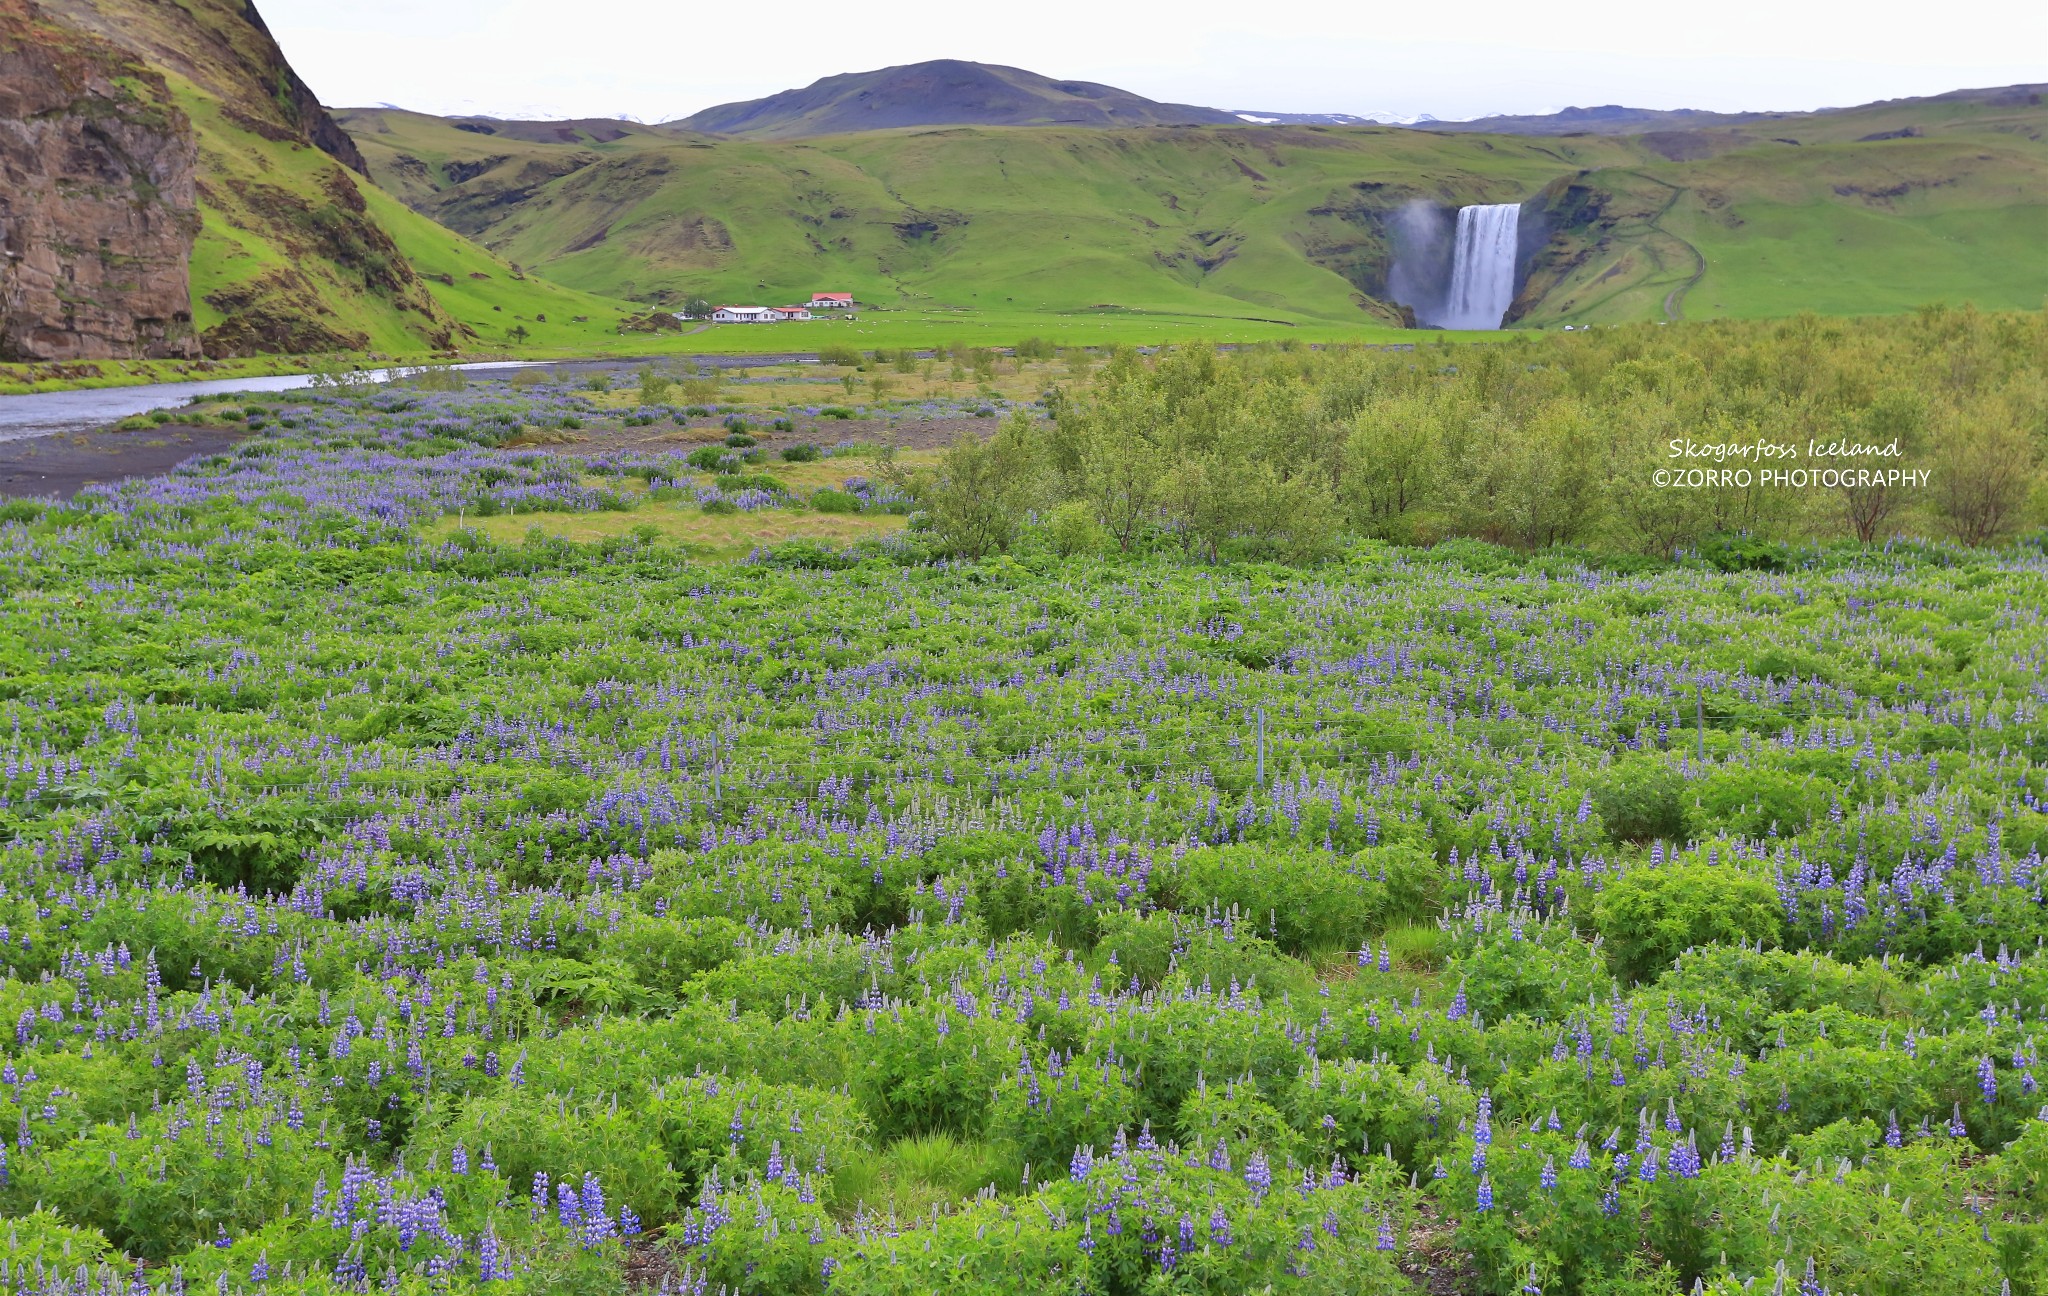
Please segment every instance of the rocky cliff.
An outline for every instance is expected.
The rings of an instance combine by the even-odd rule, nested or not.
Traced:
[[[28,15],[19,58],[50,60],[52,46],[87,42],[105,57],[131,61],[133,72],[114,78],[182,125],[186,163],[179,189],[157,188],[197,213],[196,240],[187,233],[192,279],[190,313],[207,356],[357,350],[414,351],[449,347],[460,329],[434,298],[380,215],[361,154],[290,66],[250,0],[0,0],[0,7]],[[24,112],[0,103],[0,116],[16,134],[32,126]]]
[[[189,281],[190,256],[200,224],[196,206],[197,147],[191,123],[173,103],[163,78],[119,48],[27,0],[0,0],[0,361],[57,361],[122,358],[190,358],[198,355]]]

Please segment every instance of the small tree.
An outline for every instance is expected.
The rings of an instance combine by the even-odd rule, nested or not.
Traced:
[[[1883,445],[1896,441],[1903,453],[1918,447],[1928,417],[1925,399],[1915,391],[1893,387],[1879,393],[1862,411],[1836,419],[1835,426],[1840,439]],[[1844,518],[1860,544],[1870,545],[1905,502],[1908,489],[1902,485],[1880,482],[1839,487]]]
[[[2037,482],[2037,451],[2027,431],[2006,408],[1984,411],[1981,417],[1955,420],[1941,440],[1934,465],[1933,486],[1937,510],[1955,537],[1963,544],[1974,546],[1989,544],[2004,534],[2016,519]]]
[[[651,367],[641,369],[639,376],[639,403],[644,406],[665,404],[669,397],[672,381],[668,375],[658,372]]]
[[[522,324],[515,324],[507,333],[507,340],[515,345],[522,345],[527,342],[530,336],[529,330]]]
[[[711,303],[705,298],[701,296],[692,296],[683,304],[683,313],[693,318],[704,318],[709,316],[712,311]]]
[[[1035,476],[1035,461],[1029,419],[1020,413],[1003,422],[995,437],[985,443],[971,432],[962,432],[950,447],[935,476],[926,484],[924,493],[934,532],[958,555],[973,560],[1010,547],[1024,518]]]

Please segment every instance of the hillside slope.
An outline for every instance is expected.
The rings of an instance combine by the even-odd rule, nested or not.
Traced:
[[[194,316],[207,354],[230,355],[264,351],[403,350],[446,349],[458,340],[458,327],[427,290],[385,228],[369,216],[363,181],[348,169],[362,157],[292,71],[252,7],[241,0],[195,0],[176,6],[140,0],[41,0],[46,10],[129,51],[162,74],[197,135],[200,231],[193,255]]]
[[[379,191],[354,140],[339,127],[285,60],[250,0],[35,0],[49,17],[131,57],[145,79],[159,80],[197,149],[189,188],[196,191],[196,237],[189,248],[190,320],[208,356],[365,350],[410,355],[480,344],[500,348],[515,338],[560,348],[611,334],[622,306],[524,275]]]
[[[2048,109],[2024,93],[1896,103],[1770,121],[1768,136],[1749,124],[1636,135],[1501,136],[1411,129],[1233,125],[1120,129],[946,127],[784,140],[665,134],[661,127],[546,141],[505,122],[490,136],[432,117],[386,110],[342,113],[376,176],[420,211],[538,273],[593,292],[670,305],[691,296],[764,301],[831,287],[880,305],[1089,310],[1105,306],[1303,321],[1399,322],[1402,311],[1387,295],[1391,216],[1405,204],[1526,201],[1540,247],[1512,318],[1543,324],[1684,315],[1891,310],[1935,299],[2035,308],[2048,288],[2039,232],[2048,226]]]
[[[1536,145],[1438,139],[1410,132],[1216,127],[1110,131],[1062,128],[955,128],[777,141],[701,137],[666,142],[639,134],[607,145],[543,145],[476,137],[428,117],[388,112],[342,114],[378,176],[439,185],[410,199],[422,210],[507,257],[566,283],[615,296],[674,303],[696,293],[751,301],[834,287],[876,304],[1083,309],[1099,307],[1350,320],[1399,317],[1376,304],[1385,249],[1378,213],[1404,200],[1472,201],[1532,194],[1560,170],[1636,160],[1639,152],[1609,140]]]
[[[1114,87],[1089,82],[1059,81],[1023,69],[957,60],[937,60],[823,78],[802,89],[792,89],[762,99],[715,106],[670,125],[686,131],[772,138],[789,138],[928,125],[1064,125],[1122,127],[1168,124],[1219,124],[1236,122],[1235,115],[1210,108],[1157,102]]]

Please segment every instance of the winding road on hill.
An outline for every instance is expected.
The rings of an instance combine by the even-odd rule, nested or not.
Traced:
[[[1666,181],[1634,172],[1639,177],[1670,188],[1671,194],[1663,207],[1647,221],[1648,227],[1676,242],[1691,254],[1695,262],[1695,271],[1686,281],[1667,292],[1662,303],[1662,310],[1667,322],[1680,322],[1683,318],[1683,298],[1703,277],[1707,268],[1706,258],[1697,247],[1664,227],[1661,222],[1687,191],[1684,187],[1671,185]]]

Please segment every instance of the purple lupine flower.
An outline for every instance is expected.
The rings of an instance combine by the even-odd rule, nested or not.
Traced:
[[[1255,1201],[1261,1199],[1271,1189],[1272,1175],[1266,1158],[1262,1150],[1255,1150],[1247,1162],[1243,1177],[1252,1190]]]
[[[493,1225],[487,1225],[486,1230],[478,1245],[479,1278],[482,1282],[509,1281],[512,1277],[511,1268],[504,1255]]]
[[[1227,1249],[1234,1243],[1229,1218],[1223,1207],[1219,1204],[1212,1209],[1209,1227],[1212,1242],[1220,1248]]]

